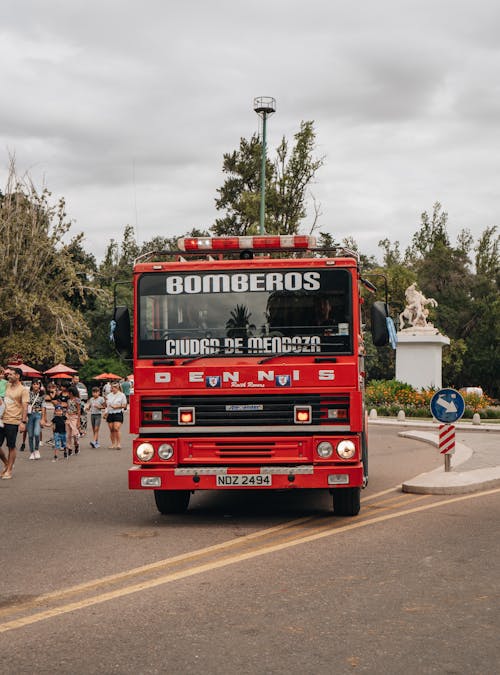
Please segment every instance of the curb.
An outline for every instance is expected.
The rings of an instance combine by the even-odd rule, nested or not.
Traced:
[[[454,470],[445,473],[443,466],[426,473],[421,474],[403,483],[402,488],[403,492],[422,494],[462,494],[480,491],[500,486],[500,466],[477,469],[462,472]],[[404,431],[397,434],[402,437],[410,438],[431,444],[438,448],[439,442],[439,435],[428,432],[418,431]],[[451,458],[452,470],[459,466],[468,460],[475,453],[469,447],[457,441],[455,453]]]
[[[368,418],[369,424],[384,426],[396,426],[402,428],[425,428],[438,430],[440,422],[428,420],[421,420],[414,418],[407,418],[404,420],[398,420],[395,418]],[[500,433],[500,424],[494,424],[482,423],[479,425],[474,425],[470,422],[459,421],[454,424],[457,432],[485,432]]]

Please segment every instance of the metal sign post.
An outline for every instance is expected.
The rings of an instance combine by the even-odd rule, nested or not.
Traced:
[[[439,449],[441,454],[444,454],[445,466],[445,472],[449,472],[451,469],[451,455],[454,454],[455,448],[455,425],[443,424],[439,428]]]
[[[439,449],[445,460],[445,472],[451,471],[451,456],[454,452],[455,446],[455,427],[453,423],[460,419],[463,415],[465,410],[465,402],[461,394],[457,391],[453,389],[448,388],[437,391],[432,398],[430,404],[431,412],[434,418],[443,423],[439,428]]]

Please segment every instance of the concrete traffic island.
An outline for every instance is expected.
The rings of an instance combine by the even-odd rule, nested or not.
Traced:
[[[402,488],[403,492],[423,494],[462,494],[474,492],[500,487],[500,434],[492,433],[488,442],[477,443],[480,437],[471,432],[470,439],[473,449],[463,442],[456,442],[455,453],[451,458],[451,471],[445,472],[443,459],[443,466],[429,472],[421,474],[403,483]],[[439,435],[435,433],[416,430],[402,431],[398,435],[402,437],[423,441],[439,447]]]

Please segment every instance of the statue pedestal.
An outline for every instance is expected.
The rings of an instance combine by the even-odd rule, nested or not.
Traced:
[[[431,388],[442,389],[442,346],[450,344],[450,339],[432,329],[407,328],[397,333],[396,366],[396,371],[395,375],[397,380],[411,385],[416,389]]]

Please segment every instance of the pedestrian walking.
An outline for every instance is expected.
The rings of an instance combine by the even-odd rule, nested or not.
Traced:
[[[46,423],[45,426],[52,427],[54,440],[54,452],[53,461],[57,461],[58,457],[58,451],[62,451],[66,459],[67,453],[66,442],[67,438],[66,433],[66,418],[62,406],[56,404],[54,411],[54,416],[51,423]]]
[[[29,393],[27,431],[30,451],[30,460],[36,460],[40,459],[40,454],[39,449],[41,433],[41,421],[44,398],[40,380],[33,380]]]
[[[63,382],[58,389],[55,398],[56,404],[60,405],[65,411],[67,408],[69,397],[69,391],[67,382]]]
[[[121,427],[123,423],[123,414],[127,407],[126,397],[121,390],[120,384],[114,381],[111,385],[111,391],[106,398],[106,417],[108,424],[110,435],[110,439],[111,443],[109,449],[121,449]]]
[[[42,413],[41,426],[45,428],[52,428],[52,424],[51,424],[55,409],[57,394],[57,387],[55,383],[51,382],[46,386],[46,393],[44,398],[44,402],[42,406]],[[47,442],[48,445],[53,445],[54,441],[53,436]]]
[[[76,386],[70,386],[68,389],[68,397],[66,413],[66,445],[68,457],[70,456],[74,450],[75,455],[79,454],[80,425],[81,409],[81,402],[78,396],[78,390]]]
[[[3,419],[4,426],[0,428],[0,459],[4,465],[4,469],[0,475],[1,479],[11,479],[16,457],[16,441],[18,432],[25,432],[27,421],[27,413],[29,397],[29,391],[21,383],[22,372],[21,368],[13,367],[6,370],[8,382],[6,388],[4,400],[5,404],[5,411]],[[5,439],[8,451],[7,457],[1,447]]]
[[[91,423],[93,435],[93,439],[89,444],[94,448],[99,448],[99,434],[103,410],[107,407],[104,399],[100,394],[99,387],[92,387],[92,395],[85,407],[86,411],[89,411],[91,416]]]
[[[3,417],[5,410],[5,405],[4,401],[6,388],[8,383],[6,377],[5,373],[5,369],[0,365],[0,427],[3,427]]]

